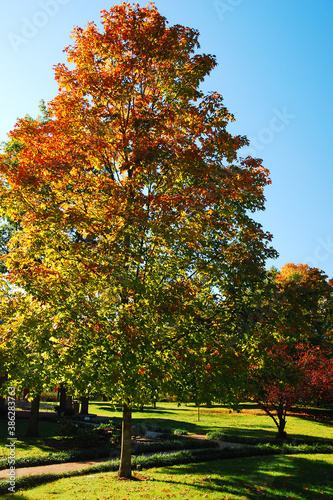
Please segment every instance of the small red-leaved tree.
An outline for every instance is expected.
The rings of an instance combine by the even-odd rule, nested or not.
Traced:
[[[301,344],[291,346],[282,341],[267,350],[260,363],[252,366],[250,372],[250,393],[252,397],[267,414],[272,418],[278,429],[277,438],[285,438],[287,434],[285,430],[287,412],[294,406],[310,403],[327,402],[333,400],[333,360],[332,353],[326,352],[319,347]]]

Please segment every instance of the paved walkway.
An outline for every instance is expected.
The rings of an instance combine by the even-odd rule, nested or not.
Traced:
[[[89,461],[76,462],[72,462],[32,467],[16,468],[15,473],[15,477],[30,476],[37,476],[45,474],[60,473],[84,469],[94,466],[106,461],[107,459],[103,458]],[[0,480],[4,480],[8,479],[9,469],[0,471]]]
[[[115,457],[109,458],[103,458],[94,460],[71,462],[56,464],[41,466],[32,467],[16,468],[16,477],[29,476],[36,476],[46,474],[67,472],[77,470],[82,470],[103,463]],[[238,443],[236,443],[219,441],[219,447],[230,447],[245,446]],[[0,480],[4,480],[8,479],[9,468],[5,470],[0,470]],[[191,435],[187,437],[189,437],[198,439],[202,440],[207,438],[203,435]],[[177,451],[171,452],[164,452],[167,453],[173,453]]]

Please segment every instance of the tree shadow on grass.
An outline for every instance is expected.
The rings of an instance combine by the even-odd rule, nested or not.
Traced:
[[[295,407],[290,410],[290,415],[299,417],[300,418],[313,420],[317,422],[327,423],[331,423],[333,426],[333,408],[319,408]]]
[[[49,436],[47,437],[55,436],[59,434],[59,424],[55,421],[51,421],[39,419],[39,430],[40,436]],[[24,438],[28,425],[28,418],[26,419],[20,419],[16,420],[15,425],[15,437],[19,438]],[[8,420],[0,420],[0,441],[7,442],[8,432]]]
[[[327,416],[318,414],[296,413],[290,413],[289,416],[291,416],[295,418],[312,422],[317,423],[315,424],[320,425],[328,427],[333,427],[333,421],[331,416]]]
[[[25,437],[25,433],[28,425],[28,421],[20,421],[18,426],[16,428],[16,435],[17,439],[16,444],[16,453],[20,451],[20,457],[25,457],[32,458],[37,455],[47,455],[60,452],[73,451],[90,448],[95,448],[101,444],[98,440],[93,446],[77,436],[61,436],[59,424],[41,421],[39,423],[39,437]],[[4,452],[6,457],[8,452],[5,444],[8,444],[7,435],[2,439],[0,439],[0,454]]]
[[[161,474],[176,477],[176,480],[161,478],[160,482],[167,482],[174,485],[179,483],[183,486],[192,486],[201,493],[212,492],[222,494],[244,495],[248,499],[255,500],[259,498],[263,498],[272,500],[293,497],[306,500],[333,499],[333,488],[331,479],[333,475],[333,464],[320,459],[316,460],[302,456],[286,456],[280,455],[272,457],[253,457],[245,459],[237,459],[201,464],[192,464],[185,467],[170,467],[161,469]]]
[[[209,431],[203,428],[199,425],[195,423],[186,422],[182,422],[178,420],[167,418],[161,418],[149,417],[145,418],[137,417],[134,414],[133,419],[135,422],[140,421],[148,427],[166,429],[183,429],[187,431],[192,434],[204,434]],[[164,414],[166,412],[160,412]]]
[[[160,409],[158,408],[144,407],[144,410],[142,411],[138,408],[133,408],[132,411],[133,416],[137,413],[139,413],[143,415],[146,413],[147,414],[174,414],[174,410],[167,410],[162,408]],[[118,412],[121,416],[122,412],[122,408],[120,407],[114,407],[114,406],[110,404],[106,405],[102,403],[101,405],[97,404],[94,404],[94,410],[97,411],[103,410],[104,411],[108,411],[112,413]],[[114,416],[110,415],[109,419],[115,418]]]

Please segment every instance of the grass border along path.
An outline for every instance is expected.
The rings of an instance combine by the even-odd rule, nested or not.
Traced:
[[[29,500],[53,499],[70,500],[104,499],[115,500],[154,500],[158,499],[173,500],[258,500],[263,497],[270,500],[333,500],[333,486],[330,480],[333,472],[333,455],[315,454],[282,455],[278,455],[221,460],[155,468],[141,472],[133,472],[134,481],[119,481],[116,472],[87,473],[78,477],[60,478],[48,483],[23,491],[18,491],[13,497]],[[10,500],[13,496],[7,494],[3,499]]]
[[[137,469],[138,465],[142,469],[148,469],[156,467],[161,467],[204,462],[226,459],[250,457],[270,455],[285,455],[296,454],[333,453],[333,446],[315,445],[305,445],[297,446],[285,445],[279,446],[275,445],[258,445],[256,446],[241,446],[233,448],[207,449],[200,450],[184,451],[166,454],[156,454],[149,456],[144,455],[133,457],[132,462],[133,469]],[[27,489],[65,477],[72,477],[84,475],[88,473],[108,472],[118,470],[119,464],[119,459],[116,459],[82,469],[78,470],[33,476],[18,477],[16,480],[16,490]],[[0,481],[0,494],[4,494],[8,493],[8,481]]]

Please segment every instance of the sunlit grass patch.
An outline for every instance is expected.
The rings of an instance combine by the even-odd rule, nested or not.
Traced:
[[[40,455],[47,455],[55,450],[45,442],[45,437],[56,437],[59,433],[59,425],[57,422],[39,421],[40,438],[24,438],[28,424],[28,420],[17,420],[16,422],[16,430],[15,434],[17,438],[16,445],[16,458],[39,456]],[[0,459],[8,457],[8,450],[6,446],[8,442],[7,438],[8,436],[8,426],[6,420],[0,420]]]
[[[182,405],[178,407],[177,403],[157,402],[157,408],[145,407],[143,413],[134,408],[133,415],[133,421],[143,421],[147,425],[176,428],[181,427],[191,433],[205,434],[209,431],[222,431],[227,434],[248,437],[274,439],[277,429],[271,418],[252,404],[244,404],[241,412],[233,411],[224,406],[214,406],[210,408],[202,407],[199,411],[200,422],[198,418],[198,409],[193,405]],[[333,439],[333,426],[320,422],[307,420],[299,416],[287,416],[287,424],[286,428],[287,434],[293,437],[297,437]],[[89,405],[92,412],[115,419],[121,419],[121,410],[106,402],[94,402]]]
[[[303,455],[295,455],[262,457],[228,460],[161,468],[135,473],[136,480],[130,481],[119,480],[115,472],[107,473],[88,473],[80,477],[60,479],[27,491],[18,492],[13,496],[28,499],[49,499],[56,498],[61,500],[74,499],[80,500],[87,499],[134,500],[145,499],[149,500],[166,499],[201,499],[205,498],[213,500],[227,499],[234,500],[263,498],[276,499],[291,498],[297,500],[311,500],[324,499],[328,500],[333,498],[333,489],[330,479],[333,475],[333,455]]]

